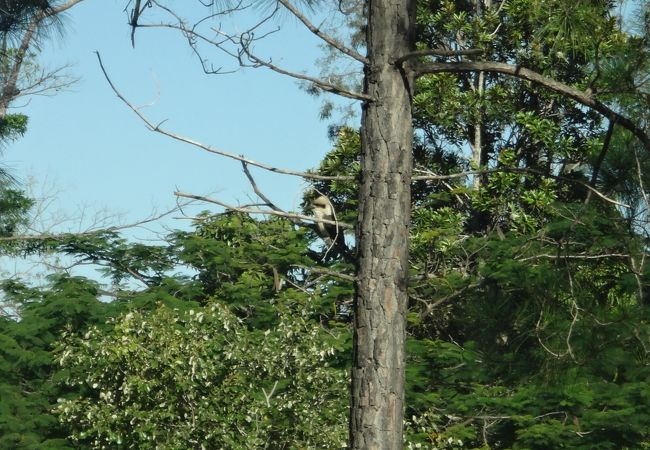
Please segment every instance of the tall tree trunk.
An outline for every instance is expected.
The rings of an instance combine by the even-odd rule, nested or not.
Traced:
[[[355,307],[354,350],[352,374],[352,403],[350,421],[350,441],[352,449],[400,449],[402,445],[404,399],[405,337],[408,272],[408,248],[410,209],[410,181],[412,170],[412,118],[411,109],[413,80],[409,73],[398,68],[392,61],[413,50],[414,0],[370,0],[368,4],[368,26],[367,35],[368,61],[365,74],[365,92],[375,100],[365,103],[362,118],[362,144],[358,240],[358,277]]]

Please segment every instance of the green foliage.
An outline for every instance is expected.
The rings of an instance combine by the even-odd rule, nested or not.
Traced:
[[[251,327],[267,328],[277,321],[277,309],[309,306],[315,317],[332,317],[338,311],[340,303],[349,300],[352,292],[351,283],[335,284],[310,269],[316,265],[312,257],[320,257],[309,249],[308,237],[304,229],[297,229],[287,221],[274,219],[263,221],[257,221],[246,215],[228,213],[200,220],[195,233],[176,233],[173,237],[173,245],[179,261],[197,271],[196,279],[197,301],[204,303],[208,298],[216,297],[233,306],[239,315],[246,318]]]
[[[0,120],[0,137],[6,141],[12,141],[24,135],[27,130],[28,117],[22,114],[7,114],[4,118]]]
[[[105,446],[113,448],[118,437],[136,448],[159,445],[168,448],[185,448],[190,439],[207,436],[206,447],[261,448],[268,442],[294,442],[297,447],[318,448],[339,447],[346,437],[347,376],[350,335],[338,305],[349,302],[352,290],[348,283],[336,284],[311,271],[313,264],[303,232],[279,220],[259,222],[238,214],[224,214],[199,221],[196,231],[173,233],[169,245],[152,247],[128,243],[113,233],[52,238],[32,248],[57,251],[106,264],[106,272],[118,281],[135,272],[136,278],[148,281],[147,289],[137,292],[122,291],[110,304],[97,302],[98,286],[81,278],[57,276],[44,288],[34,288],[13,280],[4,282],[5,301],[14,305],[21,321],[6,320],[7,324],[38,344],[29,365],[39,369],[28,373],[8,358],[7,373],[17,374],[6,381],[14,401],[7,404],[5,421],[12,431],[0,448],[42,448],[49,439],[64,439],[72,429],[76,442],[60,441],[60,448]],[[51,409],[57,398],[67,406],[60,425],[52,418]],[[59,352],[63,365],[58,367],[52,359],[52,344],[66,330]],[[9,331],[0,333],[17,355],[27,355]],[[181,264],[191,267],[196,276],[166,274]],[[36,386],[34,395],[22,394],[20,378]],[[169,400],[164,407],[150,400],[152,391]],[[48,421],[50,428],[40,428],[27,416]],[[125,310],[132,312],[104,324],[105,319]],[[128,419],[112,417],[117,410],[133,414]],[[204,429],[189,420],[191,407]],[[50,319],[33,321],[31,311]],[[70,419],[72,412],[83,415],[85,421]],[[170,435],[170,425],[179,432]],[[123,396],[127,384],[130,396]],[[109,398],[100,393],[114,392]]]
[[[66,326],[73,326],[80,331],[90,324],[101,322],[113,308],[96,300],[97,284],[86,279],[61,276],[52,276],[47,290],[32,289],[15,281],[8,280],[3,283],[4,297],[14,305],[22,320],[18,321],[5,317],[0,317],[0,423],[0,448],[10,450],[33,449],[46,450],[74,448],[67,440],[67,431],[61,428],[51,411],[58,397],[71,394],[75,390],[59,387],[62,374],[55,363],[52,353],[54,345]]]
[[[148,314],[133,312],[111,322],[112,328],[107,334],[94,327],[82,336],[67,334],[58,357],[60,364],[71,372],[67,382],[70,387],[82,386],[85,392],[81,397],[61,401],[57,408],[62,420],[74,430],[73,440],[90,442],[93,448],[164,448],[168,449],[245,448],[277,448],[278,443],[291,448],[340,448],[346,437],[347,372],[328,365],[344,337],[340,334],[330,334],[299,313],[281,314],[276,326],[265,331],[251,330],[223,304],[214,300],[207,306],[182,313],[161,307]]]
[[[9,237],[27,223],[27,215],[33,204],[33,200],[25,196],[24,192],[11,186],[11,183],[5,180],[4,182],[0,182],[0,237]],[[5,246],[5,249],[10,249]]]

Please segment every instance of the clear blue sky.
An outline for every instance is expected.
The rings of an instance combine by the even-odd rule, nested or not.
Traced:
[[[111,91],[100,70],[94,51],[98,50],[115,84],[135,105],[154,104],[143,111],[156,121],[167,119],[166,128],[228,151],[280,167],[302,170],[316,166],[331,146],[326,136],[327,124],[318,118],[320,101],[301,91],[296,82],[263,68],[245,70],[229,75],[204,75],[195,57],[180,34],[171,30],[139,29],[136,35],[136,48],[132,48],[126,14],[122,11],[126,0],[86,0],[70,10],[64,20],[65,34],[44,48],[40,60],[49,68],[71,62],[70,72],[82,80],[71,89],[52,97],[34,97],[27,105],[16,110],[28,115],[30,120],[28,134],[7,148],[3,159],[13,173],[23,181],[33,176],[37,185],[53,182],[64,191],[59,195],[60,206],[73,216],[84,206],[124,214],[124,222],[146,217],[153,209],[162,210],[175,205],[174,190],[211,195],[227,202],[246,203],[252,193],[237,163],[177,142],[147,130],[144,125]],[[259,47],[260,52],[273,57],[273,61],[294,70],[319,73],[313,62],[321,55],[317,42],[295,19],[286,16],[278,23],[284,29]],[[255,171],[260,186],[283,207],[290,208],[299,204],[304,183],[298,179]],[[232,66],[227,56],[214,53],[214,58]],[[173,226],[179,227],[187,224],[167,221]]]

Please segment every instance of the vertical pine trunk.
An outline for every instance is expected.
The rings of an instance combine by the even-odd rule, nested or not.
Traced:
[[[355,307],[354,350],[352,377],[352,403],[350,421],[350,440],[352,449],[398,449],[402,447],[404,399],[405,337],[408,271],[408,250],[410,207],[410,181],[412,170],[412,130],[411,117],[412,77],[394,65],[392,61],[413,49],[414,0],[369,0],[367,41],[369,62],[365,74],[365,92],[375,99],[364,106],[362,121],[362,148],[358,240],[358,277]]]

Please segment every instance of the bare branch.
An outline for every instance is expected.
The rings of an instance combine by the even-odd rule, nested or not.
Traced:
[[[356,281],[356,277],[352,275],[345,274],[337,271],[326,269],[321,267],[317,267],[298,265],[291,265],[291,267],[301,268],[317,273],[327,275],[338,278],[348,281],[354,282]]]
[[[128,106],[146,125],[152,131],[162,134],[171,138],[197,147],[206,151],[251,165],[275,173],[300,177],[305,179],[320,180],[331,180],[348,181],[355,178],[348,176],[324,176],[306,172],[302,172],[283,169],[260,163],[250,159],[217,149],[213,147],[175,133],[165,130],[159,124],[155,124],[148,119],[142,112],[125,98],[117,89],[108,75],[103,65],[99,52],[95,52],[98,58],[101,69],[112,90],[122,102]]]
[[[115,232],[127,229],[137,228],[147,224],[155,222],[178,211],[188,203],[182,205],[178,205],[173,208],[138,221],[126,224],[92,229],[86,231],[74,232],[52,233],[26,234],[0,237],[0,241],[4,242],[19,241],[61,240],[65,238],[73,237],[80,237],[98,235],[109,232]]]
[[[248,171],[248,166],[246,162],[242,161],[243,170],[250,183],[253,190],[257,196],[261,199],[272,209],[276,211],[284,211],[273,203],[264,193],[260,191],[256,183],[249,170]]]
[[[189,28],[180,17],[167,8],[160,6],[176,18],[177,24],[156,24],[138,25],[139,27],[166,28],[175,29],[183,33],[200,60],[206,73],[221,73],[220,69],[210,71],[206,69],[205,61],[200,57],[195,43],[191,39],[198,39],[219,49],[237,60],[242,67],[265,67],[278,73],[296,79],[310,82],[327,92],[356,100],[367,101],[373,101],[371,97],[365,94],[348,90],[314,77],[284,69],[255,55],[250,48],[251,43],[260,39],[265,36],[253,36],[252,30],[260,26],[274,14],[271,14],[246,32],[238,35],[228,34],[216,29],[212,31],[224,37],[222,41],[213,40],[196,31],[195,27]],[[238,53],[224,47],[226,42],[239,47]],[[241,59],[244,54],[252,64],[246,63]]]
[[[283,69],[269,61],[266,61],[258,57],[251,52],[246,42],[241,42],[242,48],[249,60],[255,64],[255,66],[261,66],[266,67],[280,74],[304,81],[309,81],[324,91],[328,92],[356,100],[367,101],[373,101],[374,99],[370,96],[366,94],[350,91],[326,82],[317,78],[294,72]]]
[[[563,255],[561,254],[543,254],[535,255],[523,258],[518,258],[515,260],[522,262],[533,260],[542,259],[564,259],[571,260],[569,259],[580,260],[592,260],[614,258],[623,258],[627,259],[631,256],[629,254],[611,253],[606,254],[592,254],[594,255],[586,254]]]
[[[331,46],[337,49],[343,53],[351,57],[364,64],[368,64],[368,59],[354,50],[347,47],[315,26],[297,9],[287,0],[277,0],[296,17],[314,34]]]
[[[484,71],[509,75],[541,85],[553,91],[564,95],[587,107],[591,108],[632,132],[643,144],[648,152],[650,149],[650,138],[642,128],[626,117],[618,113],[608,106],[596,99],[590,94],[579,90],[529,69],[516,65],[498,62],[476,61],[465,61],[461,62],[411,62],[411,68],[417,77],[425,74],[446,72],[451,73],[477,71]]]
[[[257,209],[246,207],[240,207],[228,204],[218,200],[207,197],[176,191],[174,194],[179,197],[197,200],[215,204],[232,211],[252,214],[273,215],[290,219],[297,219],[308,222],[317,223],[322,223],[336,225],[342,228],[352,229],[353,225],[347,223],[331,220],[317,218],[313,216],[301,215],[303,214],[287,213],[282,211]]]
[[[409,53],[398,58],[394,62],[395,65],[400,65],[408,60],[426,56],[452,57],[457,56],[476,56],[485,53],[485,50],[481,49],[452,50],[444,49],[424,49]]]
[[[584,187],[605,201],[624,208],[630,209],[629,205],[619,202],[608,197],[587,183],[576,179],[546,173],[540,170],[528,168],[517,168],[501,167],[501,168],[481,170],[466,171],[447,175],[438,175],[434,174],[428,175],[420,175],[412,177],[412,180],[417,181],[429,180],[436,181],[467,177],[469,175],[480,175],[493,173],[506,172],[541,175],[545,177],[576,184]]]

